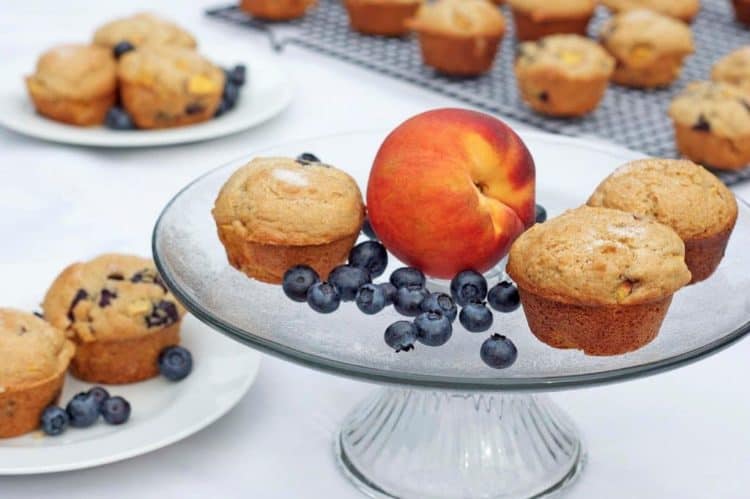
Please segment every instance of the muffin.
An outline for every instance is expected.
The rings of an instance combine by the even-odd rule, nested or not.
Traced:
[[[630,10],[614,16],[605,23],[600,36],[602,44],[615,58],[617,63],[612,80],[621,85],[640,88],[653,88],[667,86],[680,76],[684,58],[695,51],[692,33],[687,25],[680,21],[648,10]]]
[[[240,9],[258,18],[271,21],[285,21],[303,17],[308,9],[316,4],[316,0],[241,0],[240,5]]]
[[[37,63],[35,73],[26,78],[27,90],[36,109],[40,114],[57,121],[80,126],[89,126],[102,124],[109,108],[115,103],[117,96],[116,64],[111,51],[100,47],[85,45],[64,45],[52,49],[42,54]]]
[[[720,82],[693,82],[680,94],[675,97],[669,108],[669,114],[673,121],[677,147],[682,154],[693,161],[719,169],[738,170],[750,163],[750,103],[746,94],[740,87]]]
[[[512,9],[517,37],[521,40],[535,40],[553,34],[573,34],[586,35],[588,25],[597,4],[596,0],[563,0],[559,1],[539,0],[509,0],[508,3]]]
[[[742,88],[750,98],[750,46],[744,46],[723,57],[713,65],[711,77],[713,81],[722,82],[732,84]]]
[[[543,114],[562,117],[582,116],[594,110],[604,96],[615,65],[614,59],[598,44],[582,36],[568,34],[566,35],[552,35],[535,42],[525,42],[520,45],[518,56],[515,63],[515,73],[522,98],[532,109]]]
[[[125,41],[137,47],[148,45],[168,45],[189,48],[195,48],[197,44],[195,39],[191,34],[175,24],[149,13],[143,12],[124,18],[112,21],[98,28],[94,35],[94,44],[111,49],[119,43]]]
[[[44,318],[64,332],[78,345],[71,363],[71,373],[82,380],[95,383],[120,384],[144,380],[159,374],[157,356],[166,347],[179,344],[179,329],[184,310],[162,282],[151,259],[119,254],[106,254],[84,263],[75,263],[67,267],[53,282],[43,301]]]
[[[589,355],[618,355],[641,348],[655,338],[670,305],[673,294],[692,279],[684,260],[684,244],[675,231],[660,223],[618,210],[584,206],[532,227],[515,241],[510,251],[507,270],[518,286],[525,315],[532,333],[545,343],[555,348],[578,349]]]
[[[740,22],[750,27],[750,0],[731,0],[734,8],[736,19]]]
[[[706,279],[715,271],[724,255],[727,244],[737,218],[738,211],[736,199],[729,189],[713,175],[702,167],[688,160],[655,159],[646,159],[631,162],[619,168],[599,185],[588,201],[589,206],[617,209],[653,219],[674,229],[684,242],[686,263],[692,275],[692,283]]]
[[[409,30],[406,23],[408,19],[414,16],[424,0],[343,0],[348,13],[350,22],[353,29],[364,34],[391,36],[400,36],[406,34]]]
[[[41,414],[47,406],[56,402],[62,390],[65,374],[75,350],[74,344],[67,340],[64,333],[32,314],[0,307],[0,438],[14,437],[32,431],[39,426]]]
[[[221,101],[225,82],[225,74],[223,70],[192,50],[173,46],[148,46],[128,52],[121,57],[117,73],[120,84],[120,94],[123,106],[128,111],[137,127],[150,129],[174,127],[197,123],[211,119],[214,115]]]
[[[424,4],[413,18],[408,22],[408,26],[418,34],[423,62],[444,74],[460,76],[474,76],[484,73],[491,68],[501,40],[505,32],[505,21],[499,10],[487,0],[439,0],[434,3]]]
[[[281,283],[286,270],[298,264],[310,265],[324,280],[333,268],[346,260],[349,252],[357,238],[364,220],[364,207],[360,191],[355,181],[346,173],[324,164],[276,157],[254,159],[234,173],[223,186],[216,200],[213,212],[219,237],[225,248],[230,264],[250,277],[269,283]]]
[[[601,3],[614,12],[617,13],[628,10],[641,9],[646,9],[690,23],[700,10],[700,0],[601,0]]]

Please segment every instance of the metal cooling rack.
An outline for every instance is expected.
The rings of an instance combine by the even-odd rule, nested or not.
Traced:
[[[274,48],[281,51],[288,43],[334,57],[447,95],[494,113],[513,118],[550,132],[573,136],[593,136],[609,140],[653,156],[676,157],[672,124],[666,113],[672,97],[690,81],[710,78],[710,70],[714,61],[736,48],[750,42],[750,34],[736,22],[728,0],[703,0],[702,9],[692,26],[696,44],[696,53],[687,60],[680,80],[667,89],[644,91],[612,85],[598,109],[587,117],[570,120],[550,118],[534,113],[524,105],[518,94],[513,69],[516,42],[511,21],[493,70],[478,78],[453,78],[440,75],[423,64],[417,43],[413,37],[391,38],[360,35],[350,29],[347,14],[340,0],[320,0],[319,6],[302,19],[283,24],[263,22],[252,18],[233,5],[209,9],[206,15],[266,32]],[[723,181],[730,185],[750,180],[750,167],[738,173],[716,172]],[[605,8],[599,7],[590,27],[590,35],[598,33],[600,25],[608,16]],[[510,13],[506,10],[506,17],[511,20]]]

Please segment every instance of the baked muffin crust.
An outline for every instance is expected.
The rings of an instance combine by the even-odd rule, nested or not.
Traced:
[[[33,90],[55,98],[64,98],[82,101],[99,98],[114,93],[116,89],[116,63],[110,51],[96,46],[77,44],[56,47],[43,53],[38,60],[35,73],[26,80]]]
[[[672,102],[669,109],[669,115],[678,123],[722,137],[731,139],[750,135],[750,99],[739,87],[719,82],[693,82],[680,94]]]
[[[691,20],[700,10],[700,0],[601,0],[603,5],[616,12],[637,9],[647,9],[672,17],[687,21]]]
[[[444,33],[459,36],[501,36],[505,31],[505,20],[499,10],[491,3],[486,0],[440,0],[434,3],[422,5],[414,18],[409,23],[410,27],[417,31]]]
[[[587,79],[596,76],[610,77],[616,61],[598,44],[580,35],[564,34],[562,35],[552,35],[535,42],[526,42],[521,44],[519,50],[519,56],[516,61],[516,70],[522,73],[529,72],[548,72],[562,75],[568,78],[583,78]]]
[[[531,17],[535,21],[543,21],[555,19],[563,19],[573,17],[584,17],[592,14],[596,6],[596,0],[560,0],[556,1],[542,0],[508,0],[508,4],[515,10],[523,12]]]
[[[712,69],[712,78],[714,81],[727,83],[736,85],[743,89],[750,99],[750,46],[746,46],[736,50],[725,56],[715,63]]]
[[[639,66],[645,66],[664,55],[687,55],[694,52],[694,46],[693,37],[689,27],[681,22],[649,10],[638,9],[624,12],[613,17],[607,21],[602,29],[601,39],[606,49],[618,59],[630,65]]]
[[[177,25],[148,12],[141,12],[131,16],[111,21],[97,29],[94,35],[94,43],[104,47],[111,48],[123,41],[127,41],[137,47],[145,45],[171,45],[189,48],[195,48],[197,44],[193,36]]]

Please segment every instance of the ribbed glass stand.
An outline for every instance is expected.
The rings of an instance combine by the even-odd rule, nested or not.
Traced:
[[[357,406],[346,419],[337,440],[336,450],[339,463],[345,473],[363,493],[376,498],[426,499],[461,498],[506,499],[549,497],[571,483],[581,470],[584,462],[584,452],[577,431],[565,414],[544,395],[531,394],[468,393],[383,388]]]

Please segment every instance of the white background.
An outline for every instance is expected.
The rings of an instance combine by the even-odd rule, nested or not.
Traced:
[[[87,149],[43,143],[0,130],[0,302],[3,306],[34,307],[57,271],[70,262],[114,250],[148,254],[152,223],[170,196],[195,176],[229,160],[277,142],[344,131],[393,127],[408,116],[430,108],[460,104],[444,97],[338,62],[293,48],[277,58],[296,84],[296,97],[290,110],[260,129],[205,143],[136,151]],[[124,497],[129,498],[299,498],[304,497],[355,498],[360,496],[337,471],[332,452],[332,438],[340,420],[356,400],[365,396],[374,387],[326,375],[267,357],[256,384],[235,410],[211,427],[179,444],[130,461],[90,470],[47,476],[0,478],[0,498]],[[584,474],[568,496],[587,498],[741,498],[750,497],[750,398],[748,392],[750,342],[745,341],[718,355],[688,367],[651,378],[609,386],[555,394],[554,399],[570,413],[585,435],[590,458]],[[87,39],[98,22],[145,7],[175,19],[195,33],[207,51],[213,46],[248,59],[269,52],[265,37],[203,17],[201,11],[212,3],[181,1],[4,1],[0,2],[0,77],[22,81],[17,66],[30,69],[37,54],[55,43]],[[736,190],[750,198],[750,184]]]

